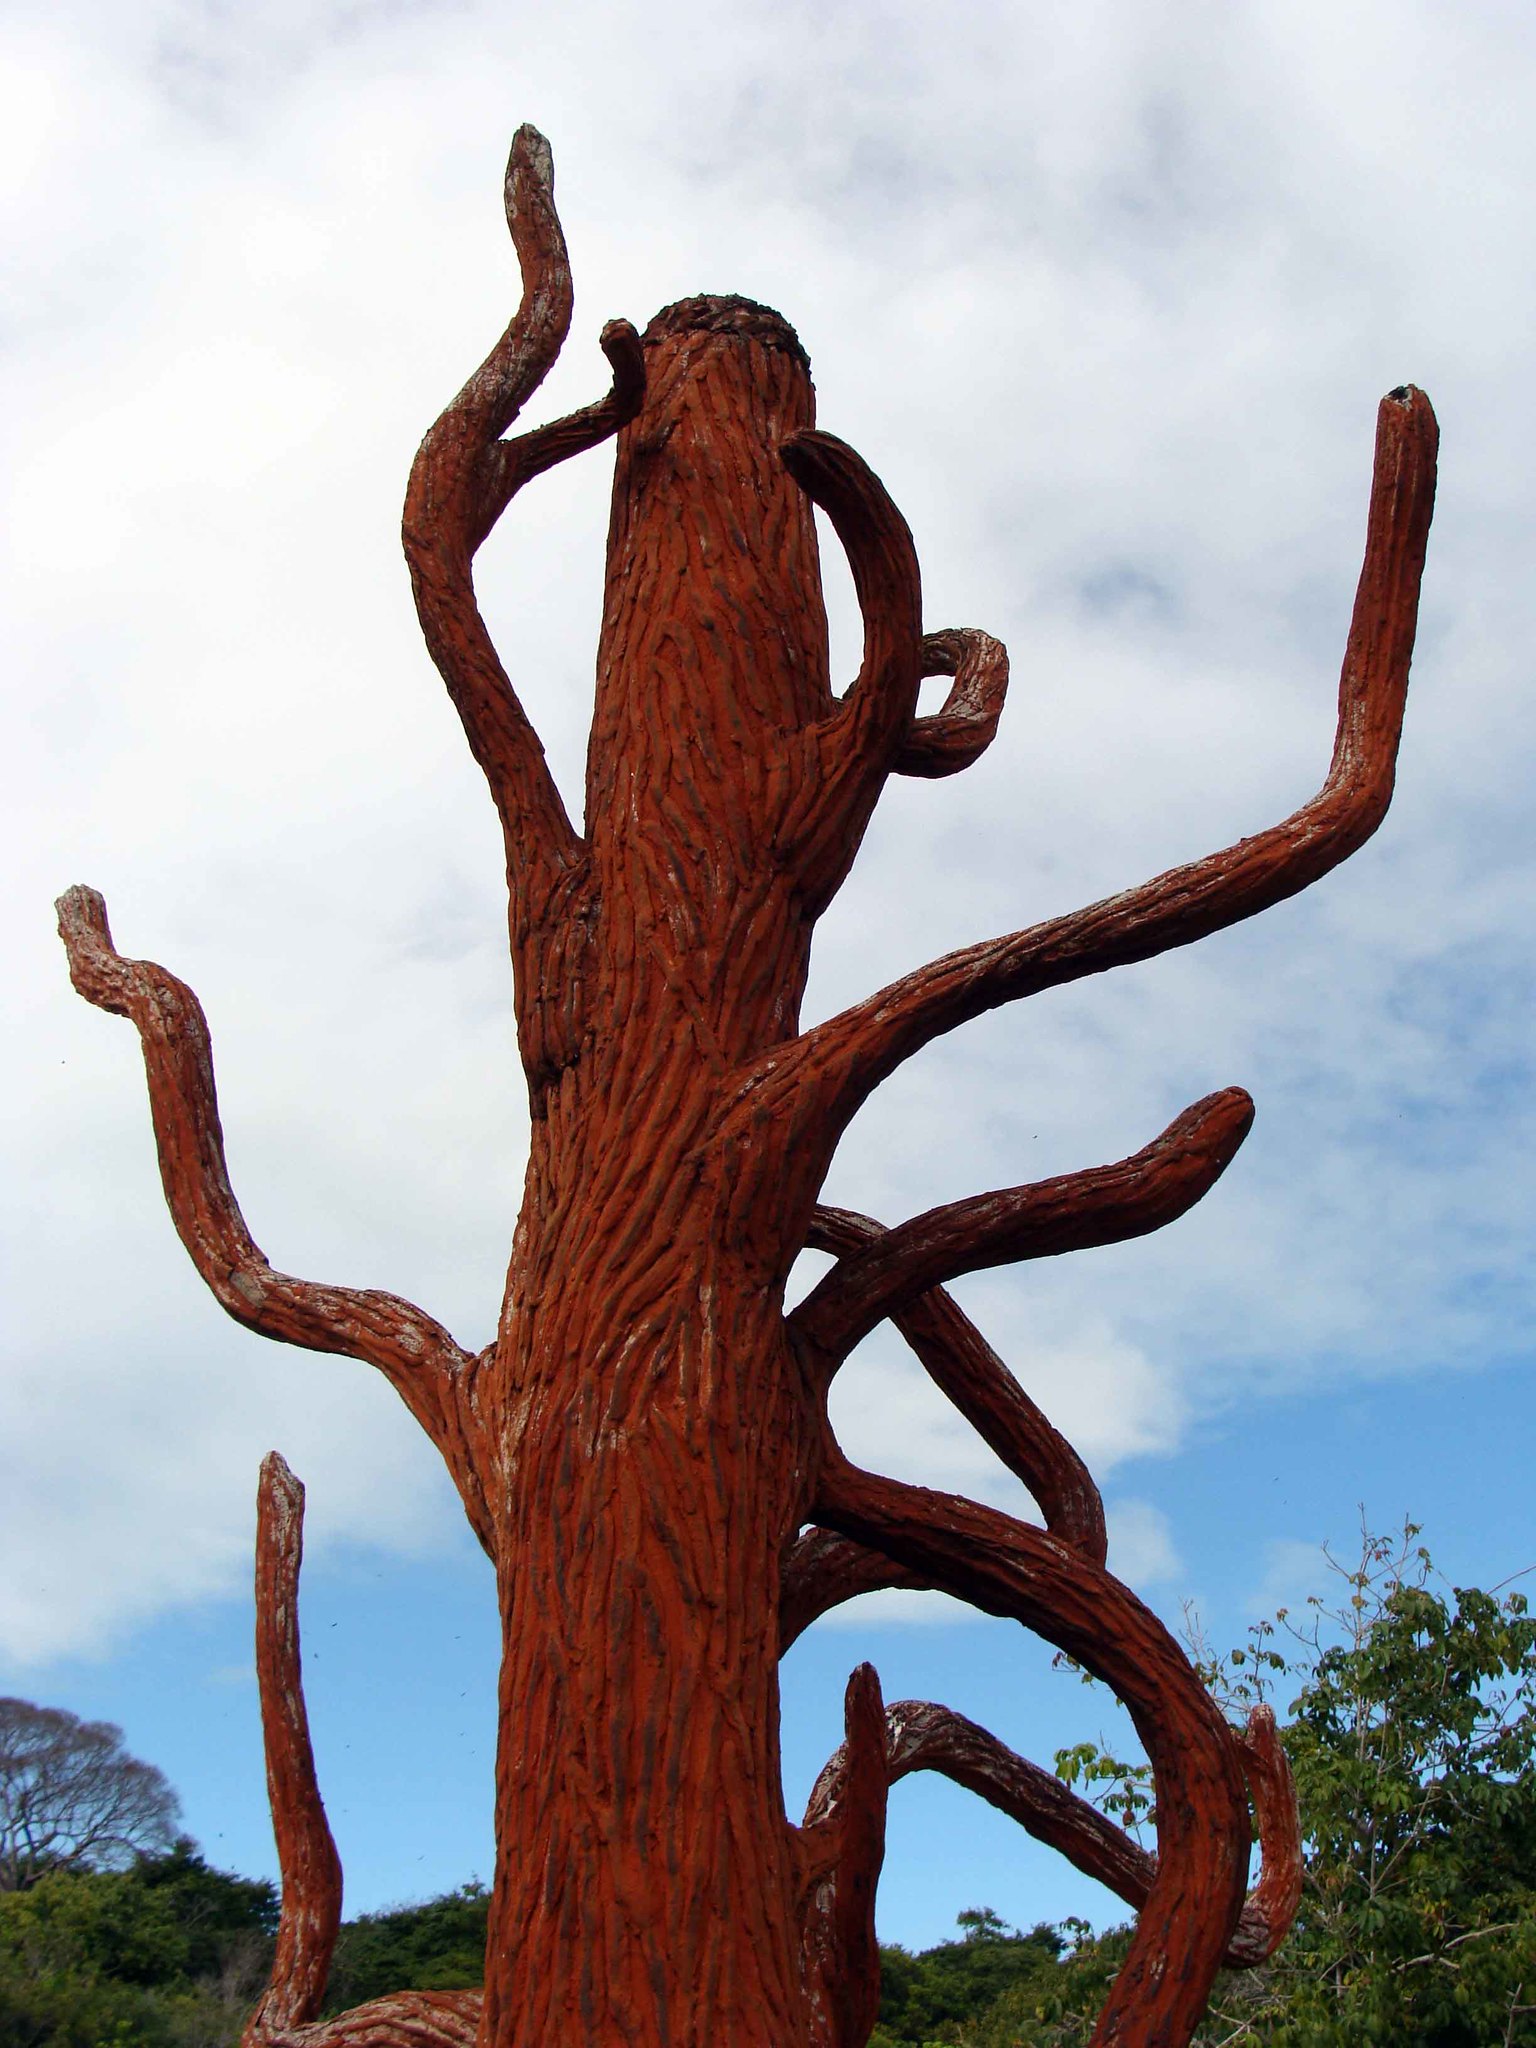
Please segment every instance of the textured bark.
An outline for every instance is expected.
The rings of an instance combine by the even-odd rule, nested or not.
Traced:
[[[270,1983],[246,2030],[241,2048],[257,2048],[316,2017],[323,2000],[341,1916],[343,1874],[318,1787],[303,1690],[297,1601],[302,1552],[303,1487],[275,1451],[263,1461],[259,1482],[255,1572],[256,1658],[269,1792],[282,1881],[281,1913]]]
[[[888,1785],[916,1771],[936,1771],[979,1796],[1134,1907],[1145,1905],[1157,1873],[1157,1861],[1121,1828],[1050,1773],[1014,1753],[987,1731],[947,1707],[906,1700],[886,1710],[884,1767]],[[1239,1738],[1258,1824],[1262,1863],[1260,1879],[1246,1899],[1223,1961],[1229,1967],[1252,1967],[1268,1959],[1286,1935],[1299,1902],[1302,1866],[1294,1790],[1270,1709],[1257,1707]],[[846,1742],[826,1764],[810,1796],[805,1827],[829,1827],[850,1795],[850,1751]]]
[[[226,1178],[207,1028],[193,994],[161,968],[118,955],[95,892],[70,890],[59,919],[78,990],[139,1029],[168,1205],[188,1251],[221,1305],[258,1333],[378,1365],[442,1452],[496,1571],[503,1636],[495,1790],[497,1854],[484,1994],[403,1993],[332,2021],[314,2022],[330,1887],[296,1669],[297,1497],[276,1466],[264,1478],[259,1607],[272,1794],[287,1896],[277,1976],[247,2038],[277,2048],[392,2048],[477,2041],[481,2048],[862,2048],[879,1996],[873,1913],[889,1784],[912,1767],[945,1768],[1141,1906],[1136,1938],[1094,2036],[1102,2044],[1186,2043],[1220,1963],[1268,1954],[1295,1905],[1295,1807],[1272,1728],[1230,1729],[1157,1619],[1104,1570],[1103,1504],[1082,1462],[942,1289],[953,1276],[1162,1228],[1208,1191],[1242,1142],[1253,1110],[1240,1089],[1209,1097],[1118,1164],[954,1203],[891,1229],[816,1204],[842,1130],[877,1082],[933,1038],[996,1004],[1193,941],[1308,885],[1376,829],[1389,798],[1433,487],[1434,416],[1411,388],[1383,400],[1364,570],[1345,662],[1334,763],[1320,796],[1278,827],[1075,915],[949,956],[804,1034],[798,1020],[814,924],[845,876],[888,775],[949,776],[991,743],[1007,690],[1005,650],[971,628],[923,634],[918,560],[901,513],[855,451],[818,429],[806,354],[782,317],[745,299],[697,298],[602,333],[613,389],[569,418],[507,438],[565,340],[573,299],[547,144],[524,128],[513,143],[506,202],[525,289],[510,328],[425,438],[411,474],[402,532],[424,636],[503,821],[517,1033],[533,1121],[526,1181],[495,1343],[473,1357],[410,1303],[275,1274],[250,1236]],[[1157,1773],[1159,1854],[1146,1858],[985,1734],[936,1707],[883,1709],[873,1671],[849,1681],[846,1752],[802,1828],[783,1813],[778,1747],[777,1659],[805,1626],[858,1591],[932,1585],[1063,1646],[1126,1700]],[[582,830],[572,824],[477,607],[472,560],[517,491],[548,467],[616,435],[613,503]],[[1036,1499],[1044,1527],[855,1471],[830,1438],[825,1393],[849,1348],[884,1319]],[[860,672],[840,696],[831,686],[813,507],[822,507],[847,554],[865,625]],[[789,1269],[808,1243],[838,1262],[793,1315],[782,1310]],[[1264,1875],[1245,1907],[1251,1795],[1265,1848]],[[954,678],[941,710],[917,714],[924,675]]]

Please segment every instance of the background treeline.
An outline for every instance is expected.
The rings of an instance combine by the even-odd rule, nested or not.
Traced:
[[[1334,1565],[1336,1592],[1256,1626],[1246,1644],[1218,1659],[1196,1648],[1207,1680],[1235,1714],[1264,1699],[1282,1713],[1306,1833],[1306,1887],[1296,1931],[1270,1966],[1219,1980],[1201,2048],[1351,2048],[1373,2042],[1452,2048],[1536,2047],[1536,1626],[1519,1591],[1442,1587],[1411,1524],[1393,1540],[1366,1536],[1354,1564]],[[44,1837],[17,1737],[0,1762],[0,1833],[13,1832],[0,1873],[0,2043],[6,2048],[232,2048],[266,1977],[278,1909],[272,1886],[210,1869],[189,1840],[160,1843],[172,1809],[157,1795],[149,1849],[134,1849],[130,1829],[82,1850],[66,1831]],[[960,1914],[957,1938],[919,1953],[884,1948],[880,2020],[871,2048],[1070,2048],[1084,2043],[1128,1939],[1125,1928],[1098,1935],[1077,1921],[1019,1932],[984,1907]],[[480,1980],[488,1898],[473,1884],[436,1900],[348,1921],[339,1940],[326,2010],[336,2012],[398,1988],[467,1988]],[[1087,1746],[1060,1754],[1057,1769],[1139,1835],[1156,1826],[1146,1768]],[[103,1728],[18,1702],[0,1702],[0,1721],[51,1745],[50,1784],[58,1783],[58,1747],[87,1737],[99,1783]]]

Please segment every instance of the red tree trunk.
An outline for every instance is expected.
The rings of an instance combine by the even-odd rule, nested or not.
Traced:
[[[276,1275],[250,1238],[225,1178],[206,1028],[193,996],[163,970],[116,954],[99,897],[76,889],[59,906],[76,986],[140,1027],[167,1195],[184,1242],[224,1307],[264,1335],[365,1358],[383,1369],[442,1451],[496,1569],[503,1633],[496,1785],[497,1860],[483,1995],[407,1994],[316,2022],[340,1887],[309,1760],[293,1621],[299,1495],[276,1465],[264,1477],[259,1660],[285,1899],[279,1970],[248,2042],[502,2048],[863,2048],[879,1996],[872,1914],[888,1786],[914,1768],[941,1769],[984,1795],[1141,1909],[1136,1936],[1094,2036],[1099,2043],[1187,2043],[1219,1965],[1262,1961],[1284,1934],[1300,1883],[1293,1797],[1270,1722],[1229,1729],[1161,1624],[1104,1570],[1103,1508],[1085,1468],[942,1289],[958,1273],[1133,1236],[1175,1219],[1225,1170],[1252,1118],[1240,1089],[1197,1103],[1140,1153],[1096,1170],[953,1203],[892,1230],[816,1204],[839,1135],[878,1081],[929,1040],[997,1004],[1194,940],[1307,886],[1375,830],[1390,795],[1432,491],[1435,425],[1411,389],[1383,400],[1365,565],[1345,662],[1334,763],[1319,796],[1276,828],[1085,911],[939,960],[808,1033],[798,1022],[814,923],[845,875],[886,777],[962,770],[993,738],[1007,681],[1003,648],[972,630],[923,635],[917,562],[902,518],[854,452],[817,430],[806,355],[781,317],[741,299],[696,299],[603,335],[615,388],[582,414],[503,439],[565,337],[571,294],[546,145],[526,128],[514,144],[507,199],[526,290],[512,327],[422,443],[406,503],[405,540],[425,636],[488,780],[506,835],[518,1031],[533,1121],[526,1185],[496,1343],[473,1357],[409,1303]],[[943,1707],[906,1701],[886,1711],[867,1667],[849,1682],[846,1740],[797,1828],[782,1809],[776,1664],[795,1633],[862,1589],[932,1584],[1045,1635],[1115,1687],[1133,1714],[1158,1778],[1159,1855],[1148,1858],[1055,1782]],[[475,605],[471,560],[513,495],[542,469],[618,434],[584,833],[572,827]],[[851,1346],[885,1318],[1038,1501],[1042,1527],[854,1470],[830,1437],[825,1393]],[[812,501],[847,549],[866,626],[863,667],[841,698],[831,690]],[[807,1243],[837,1255],[828,1277],[786,1318],[783,1288]],[[1264,1846],[1264,1876],[1244,1905],[1251,1796]],[[916,715],[922,675],[954,677],[941,713]]]

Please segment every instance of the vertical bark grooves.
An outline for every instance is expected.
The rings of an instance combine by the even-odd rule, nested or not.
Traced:
[[[304,1488],[275,1451],[262,1461],[258,1491],[255,1588],[256,1658],[269,1796],[282,1881],[281,1915],[269,1985],[246,2030],[243,2048],[263,2048],[273,2037],[315,2018],[324,1996],[341,1915],[343,1874],[318,1787],[303,1689],[297,1601],[302,1557]]]
[[[949,775],[991,743],[1008,685],[1004,647],[970,628],[923,635],[917,548],[891,497],[856,451],[817,429],[807,355],[782,316],[743,298],[688,298],[638,336],[624,321],[602,330],[613,389],[579,413],[505,438],[557,358],[574,298],[547,142],[521,128],[508,163],[507,210],[524,292],[505,334],[427,434],[412,469],[402,531],[424,637],[492,791],[506,838],[515,1020],[533,1120],[525,1183],[495,1342],[473,1358],[409,1302],[276,1273],[249,1234],[227,1178],[207,1028],[192,992],[158,967],[117,954],[96,893],[71,889],[58,906],[72,979],[88,1002],[131,1019],[142,1041],[167,1205],[197,1269],[223,1308],[257,1333],[379,1366],[443,1454],[496,1571],[503,1638],[495,1789],[497,1849],[484,1994],[402,1993],[331,2021],[311,2021],[329,1882],[303,1717],[293,1605],[299,1494],[277,1464],[264,1475],[259,1604],[287,1935],[251,2038],[279,2048],[633,2048],[861,2048],[874,2018],[873,1900],[893,1758],[873,1672],[854,1674],[838,1828],[794,1830],[782,1810],[777,1659],[800,1628],[858,1590],[928,1584],[1036,1630],[1103,1675],[1129,1704],[1156,1768],[1161,1841],[1133,1946],[1094,2039],[1183,2048],[1222,1958],[1268,1954],[1295,1902],[1294,1800],[1272,1727],[1227,1730],[1176,1644],[1103,1566],[1103,1508],[1089,1473],[941,1287],[976,1266],[1058,1253],[1169,1223],[1210,1187],[1242,1141],[1252,1106],[1228,1089],[1116,1166],[946,1205],[891,1231],[816,1204],[842,1130],[879,1080],[937,1035],[997,1004],[1185,944],[1306,887],[1370,836],[1390,799],[1434,481],[1434,414],[1410,386],[1382,401],[1364,566],[1344,665],[1334,762],[1319,796],[1276,827],[1071,916],[954,953],[801,1035],[799,1017],[814,923],[847,871],[888,774]],[[583,832],[574,829],[475,601],[472,560],[516,491],[547,468],[614,435],[617,446]],[[825,1434],[825,1385],[851,1342],[889,1317],[942,1390],[1036,1495],[1048,1530],[852,1470]],[[832,694],[813,503],[823,505],[848,555],[864,616],[864,663],[845,697]],[[834,1248],[841,1264],[793,1318],[782,1313],[790,1267],[807,1241]],[[1250,1785],[1266,1847],[1265,1874],[1241,1926]],[[923,673],[955,678],[941,711],[917,715]]]

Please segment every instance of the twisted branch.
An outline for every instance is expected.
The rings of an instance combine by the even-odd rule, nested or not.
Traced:
[[[604,400],[509,443],[500,439],[544,380],[564,342],[571,321],[573,291],[567,251],[553,196],[553,168],[549,145],[527,124],[515,136],[505,178],[506,213],[523,280],[521,304],[501,340],[426,435],[414,461],[407,492],[402,533],[423,635],[492,791],[509,845],[510,865],[537,907],[580,856],[581,845],[547,767],[541,745],[501,664],[479,611],[472,582],[472,558],[520,486],[555,463],[600,443],[637,412],[645,374],[639,339],[628,322],[609,322],[600,341],[614,371],[613,388]]]
[[[955,682],[938,713],[914,718],[894,760],[895,773],[932,780],[953,775],[974,763],[994,739],[1006,698],[1009,676],[1008,654],[1002,642],[976,629],[946,629],[925,635],[921,649],[921,676],[951,676]]]
[[[892,1588],[927,1590],[927,1581],[894,1561],[828,1529],[813,1527],[803,1530],[788,1552],[781,1570],[779,1617],[779,1653],[781,1658],[812,1623],[827,1613],[864,1593]]]
[[[1156,1876],[1157,1860],[1094,1806],[1069,1790],[1059,1779],[1011,1750],[986,1730],[945,1706],[904,1700],[885,1710],[885,1765],[891,1785],[917,1771],[934,1771],[976,1794],[1135,1908],[1143,1907]],[[1260,1881],[1249,1894],[1223,1960],[1227,1968],[1253,1967],[1269,1959],[1290,1927],[1300,1895],[1299,1835],[1293,1789],[1273,1773],[1274,1759],[1283,1757],[1268,1708],[1257,1708],[1244,1731],[1237,1731],[1258,1822],[1262,1863]],[[847,1760],[845,1748],[838,1749],[818,1777],[807,1806],[805,1827],[817,1826],[839,1809]]]
[[[353,1357],[379,1368],[449,1460],[478,1534],[489,1541],[483,1501],[463,1440],[460,1409],[475,1363],[442,1326],[418,1307],[390,1293],[304,1281],[274,1270],[252,1238],[230,1185],[219,1118],[210,1036],[204,1014],[192,989],[153,962],[125,959],[114,948],[103,898],[91,888],[68,889],[56,906],[74,987],[90,1004],[134,1022],[141,1039],[165,1198],[177,1231],[197,1271],[226,1313],[259,1335],[316,1351]]]
[[[1066,916],[946,955],[816,1027],[762,1068],[754,1116],[767,1115],[780,1092],[841,1128],[881,1080],[930,1041],[993,1007],[1194,942],[1296,894],[1347,858],[1375,831],[1390,804],[1434,488],[1437,427],[1424,393],[1405,386],[1380,403],[1365,555],[1341,677],[1337,732],[1330,771],[1318,795],[1280,824],[1204,859],[1169,870],[1141,886]]]
[[[1249,1711],[1246,1727],[1239,1732],[1243,1765],[1253,1805],[1262,1859],[1260,1880],[1250,1893],[1226,1960],[1232,1967],[1253,1967],[1267,1960],[1277,1951],[1294,1921],[1302,1897],[1304,1866],[1299,1811],[1293,1777],[1271,1708],[1261,1704]]]
[[[923,1490],[856,1470],[829,1442],[814,1512],[819,1521],[891,1557],[981,1610],[1015,1619],[1066,1651],[1112,1688],[1127,1706],[1150,1760],[1158,1788],[1159,1857],[1132,1942],[1093,2036],[1095,2048],[1189,2037],[1242,1911],[1249,1842],[1247,1799],[1239,1745],[1166,1629],[1121,1583],[1048,1535],[967,1500]]]
[[[899,1312],[935,1285],[972,1271],[1118,1242],[1153,1232],[1186,1212],[1215,1184],[1251,1128],[1254,1106],[1243,1089],[1231,1088],[1206,1097],[1176,1118],[1157,1139],[1137,1153],[1110,1165],[974,1197],[934,1209],[882,1234],[839,1262],[788,1319],[791,1329],[834,1369],[880,1320]]]
[[[384,1996],[332,2018],[266,2036],[261,2048],[476,2048],[484,1993],[474,1989],[455,1991],[402,1991]]]
[[[258,1491],[255,1582],[257,1679],[260,1695],[269,1802],[281,1876],[281,1910],[275,1953],[268,1986],[242,2037],[242,2048],[262,2048],[286,2030],[313,2020],[323,2000],[341,1916],[342,1870],[319,1791],[303,1691],[297,1601],[303,1537],[304,1488],[275,1451],[262,1461]]]

